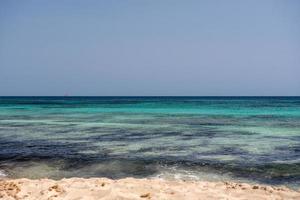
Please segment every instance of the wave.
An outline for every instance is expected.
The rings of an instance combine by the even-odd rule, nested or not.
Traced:
[[[2,170],[0,170],[0,178],[5,177],[7,176],[5,172]]]

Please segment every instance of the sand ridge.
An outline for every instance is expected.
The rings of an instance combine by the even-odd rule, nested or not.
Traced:
[[[109,200],[133,200],[137,199],[142,200],[157,199],[159,200],[168,199],[181,200],[186,199],[190,200],[211,199],[260,199],[300,199],[300,192],[289,189],[285,187],[276,187],[260,185],[251,185],[243,183],[219,182],[182,181],[169,181],[161,179],[141,179],[129,178],[114,180],[103,178],[92,178],[88,179],[80,178],[71,178],[67,179],[62,179],[57,181],[49,179],[29,180],[31,179],[4,179],[0,181],[0,199],[9,200],[59,200],[63,199],[70,200],[94,200],[98,199]]]

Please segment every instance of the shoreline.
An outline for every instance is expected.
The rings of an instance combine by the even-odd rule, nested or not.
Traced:
[[[108,200],[119,199],[172,199],[176,200],[185,199],[269,199],[300,199],[300,190],[296,191],[283,186],[277,187],[278,186],[261,185],[257,184],[253,185],[246,183],[222,182],[188,181],[174,181],[155,178],[156,179],[145,179],[127,178],[115,180],[104,178],[70,178],[58,180],[46,179],[11,179],[5,178],[0,180],[0,199],[15,200],[20,200],[24,199],[29,200],[37,199],[41,200],[52,199],[65,199],[69,200],[74,199],[104,199]]]

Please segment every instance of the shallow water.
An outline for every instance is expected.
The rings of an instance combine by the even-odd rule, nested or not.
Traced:
[[[23,177],[34,178],[47,177],[56,179],[64,177],[94,177],[103,176],[113,178],[120,178],[129,176],[138,177],[155,177],[205,180],[231,180],[272,184],[282,184],[292,187],[300,187],[300,97],[0,97],[0,171],[11,177]]]

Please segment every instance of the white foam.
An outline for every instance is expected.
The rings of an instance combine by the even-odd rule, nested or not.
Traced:
[[[0,179],[2,177],[6,177],[6,175],[4,171],[2,170],[0,170]]]

